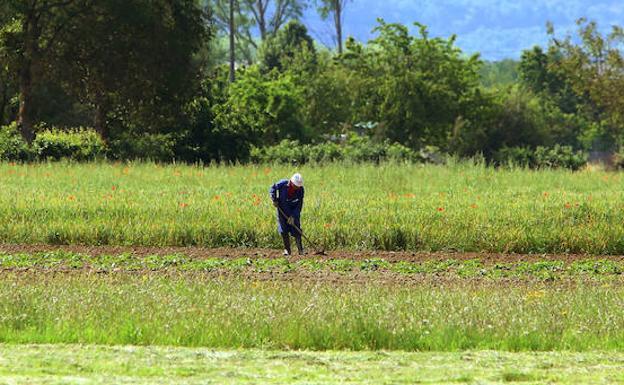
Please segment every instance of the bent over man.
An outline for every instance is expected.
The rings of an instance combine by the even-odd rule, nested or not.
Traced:
[[[290,235],[294,236],[296,241],[297,247],[300,255],[304,253],[301,236],[301,232],[300,217],[303,205],[304,194],[303,179],[299,173],[295,173],[289,180],[285,179],[279,181],[271,186],[269,193],[274,206],[277,207],[278,231],[282,237],[284,245],[284,255],[291,255]]]

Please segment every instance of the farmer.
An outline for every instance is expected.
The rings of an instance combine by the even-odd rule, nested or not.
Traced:
[[[295,173],[289,180],[283,179],[272,185],[269,191],[270,197],[274,205],[277,209],[278,231],[282,237],[284,245],[284,255],[287,256],[291,255],[290,235],[294,236],[295,238],[299,254],[304,254],[301,231],[300,218],[304,197],[303,178],[299,173]]]

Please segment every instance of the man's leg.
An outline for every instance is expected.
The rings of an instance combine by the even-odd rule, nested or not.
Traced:
[[[299,234],[295,236],[295,238],[299,254],[301,255],[304,254],[304,251],[302,243],[302,236]]]
[[[282,232],[281,235],[283,240],[284,246],[284,255],[291,255],[291,248],[290,237],[288,233],[289,232]]]

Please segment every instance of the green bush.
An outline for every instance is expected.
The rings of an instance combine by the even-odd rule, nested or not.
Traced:
[[[571,146],[561,146],[557,144],[553,148],[548,148],[540,146],[537,147],[535,153],[535,162],[538,168],[566,168],[574,170],[577,170],[584,166],[587,162],[588,158],[587,154],[580,151],[575,152]]]
[[[33,158],[33,153],[21,136],[18,130],[18,127],[16,123],[12,123],[9,125],[0,127],[0,160],[9,161],[27,161]]]
[[[104,156],[106,152],[106,145],[99,135],[93,130],[84,128],[80,128],[69,130],[53,129],[46,129],[38,133],[32,145],[32,149],[36,156],[40,160],[52,160],[69,159],[77,161],[82,161],[93,160]]]
[[[175,158],[175,149],[176,142],[172,135],[168,134],[141,134],[125,133],[110,142],[110,146],[112,157],[123,160],[137,160],[137,159],[167,162]]]
[[[497,165],[504,166],[510,165],[534,168],[565,168],[573,170],[577,170],[584,166],[587,162],[588,158],[587,154],[581,151],[574,151],[571,146],[562,146],[558,144],[553,147],[547,147],[539,146],[534,150],[527,147],[504,147],[494,154],[494,160]]]
[[[302,145],[296,140],[291,140],[285,139],[275,146],[259,147],[252,147],[250,154],[252,162],[258,163],[271,162],[287,164],[302,164],[306,163],[310,160],[305,153]]]
[[[355,163],[370,162],[378,163],[384,161],[411,162],[438,162],[443,158],[435,147],[428,147],[418,152],[400,144],[387,142],[375,143],[368,137],[360,137],[353,135],[343,144],[329,142],[318,144],[301,144],[296,140],[285,140],[274,146],[251,148],[251,160],[256,163],[272,162],[286,164],[325,163],[340,161],[346,161]]]
[[[527,147],[503,147],[494,154],[494,162],[499,165],[505,166],[507,165],[511,166],[532,167],[534,166],[534,151]]]
[[[306,145],[305,147],[306,155],[310,162],[319,163],[326,163],[341,160],[343,156],[341,148],[338,144],[331,142],[327,142],[322,144],[312,145]]]
[[[624,147],[620,147],[617,152],[614,153],[612,158],[613,166],[617,168],[618,169],[624,169]]]

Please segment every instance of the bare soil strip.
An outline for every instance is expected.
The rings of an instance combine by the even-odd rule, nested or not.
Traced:
[[[0,253],[9,254],[15,254],[24,253],[28,254],[52,251],[61,251],[77,253],[93,256],[130,254],[139,257],[144,257],[154,255],[165,255],[180,254],[194,259],[223,258],[283,258],[280,250],[253,248],[218,248],[184,247],[132,246],[99,246],[77,245],[28,245],[0,244]],[[597,256],[585,254],[525,254],[440,252],[416,252],[400,251],[396,252],[384,251],[340,251],[327,251],[325,256],[319,256],[312,253],[302,256],[295,255],[289,258],[293,261],[305,259],[327,260],[336,259],[363,260],[375,258],[380,258],[390,262],[397,262],[401,261],[414,262],[449,260],[470,260],[477,259],[486,264],[491,264],[507,262],[526,262],[549,261],[553,260],[568,262],[591,259],[606,259],[614,261],[624,261],[624,256]]]

